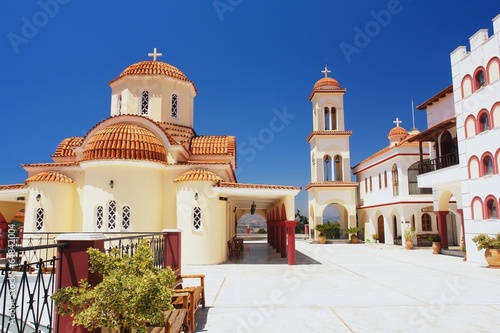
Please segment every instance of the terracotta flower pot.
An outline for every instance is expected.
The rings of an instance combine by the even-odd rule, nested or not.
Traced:
[[[498,268],[500,268],[500,249],[486,249],[485,252],[485,258],[488,263],[489,267]]]
[[[411,250],[413,249],[413,241],[409,240],[407,240],[406,243],[406,249]]]
[[[441,243],[439,242],[432,242],[433,255],[434,254],[440,254],[441,248]]]
[[[326,244],[326,241],[327,239],[325,235],[320,235],[319,237],[318,235],[318,240],[320,244]]]

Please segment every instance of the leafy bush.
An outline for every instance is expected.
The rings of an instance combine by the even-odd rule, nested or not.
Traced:
[[[256,232],[259,234],[266,234],[267,232],[265,229],[261,228]]]
[[[472,238],[472,242],[476,243],[477,247],[478,250],[485,249],[500,249],[500,233],[499,233],[494,237],[490,237],[490,236],[483,233],[482,233]]]
[[[406,227],[404,231],[404,236],[405,240],[413,240],[417,238],[416,232],[415,230],[410,228],[411,227]]]
[[[440,242],[440,238],[439,235],[429,235],[428,238],[429,241],[432,242]]]

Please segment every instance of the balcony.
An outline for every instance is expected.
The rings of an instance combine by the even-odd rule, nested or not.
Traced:
[[[459,164],[459,160],[458,151],[450,154],[444,155],[434,159],[428,160],[423,161],[419,163],[419,175],[434,171],[441,169],[447,168]]]

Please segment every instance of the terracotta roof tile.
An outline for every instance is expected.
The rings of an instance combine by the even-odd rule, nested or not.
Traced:
[[[83,141],[84,137],[71,137],[63,140],[61,142],[58,146],[53,156],[51,157],[76,157],[76,155],[73,149],[81,145]]]
[[[408,135],[408,134],[407,130],[402,127],[397,126],[393,128],[389,131],[388,137],[395,135]]]
[[[358,182],[342,181],[325,181],[321,182],[316,182],[308,184],[305,188],[307,190],[313,187],[356,187],[360,184]]]
[[[117,123],[100,130],[89,139],[84,148],[83,155],[83,160],[116,159],[146,160],[166,162],[166,151],[161,141],[149,130],[139,125],[127,123]]]
[[[223,182],[223,179],[214,173],[205,169],[193,169],[186,172],[180,176],[175,179],[174,182],[189,181],[204,181],[219,182]]]
[[[71,184],[75,182],[70,178],[56,171],[45,171],[47,172],[42,172],[37,174],[30,177],[26,180],[26,183],[33,182],[56,182],[67,183]]]
[[[46,166],[55,167],[62,167],[73,166],[77,166],[80,164],[77,162],[67,162],[65,163],[41,163],[25,164],[21,164],[22,167],[48,167]]]
[[[325,130],[326,131],[312,131],[308,136],[306,140],[309,142],[311,140],[313,136],[320,135],[352,135],[352,131],[343,130],[345,131],[333,130],[329,131]]]
[[[301,187],[287,186],[283,185],[279,185],[257,184],[235,183],[231,182],[225,182],[217,184],[218,187],[229,188],[238,188],[259,189],[275,189],[294,190],[301,190]]]
[[[193,138],[191,142],[191,150],[192,154],[197,155],[230,155],[235,156],[236,152],[236,141],[234,136],[199,136]]]
[[[0,191],[3,190],[13,190],[26,188],[28,187],[24,184],[11,184],[7,185],[0,185]]]

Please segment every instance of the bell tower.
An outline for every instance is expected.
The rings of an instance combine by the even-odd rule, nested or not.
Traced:
[[[327,75],[331,72],[326,65],[323,71],[324,77],[318,80],[315,84],[309,98],[312,103],[313,130],[306,139],[310,145],[311,182],[307,187],[309,202],[309,214],[312,227],[323,222],[323,210],[332,203],[339,212],[341,229],[356,226],[356,202],[355,195],[358,182],[351,182],[349,137],[353,133],[345,129],[344,106],[344,96],[346,89],[341,87],[337,80]]]

